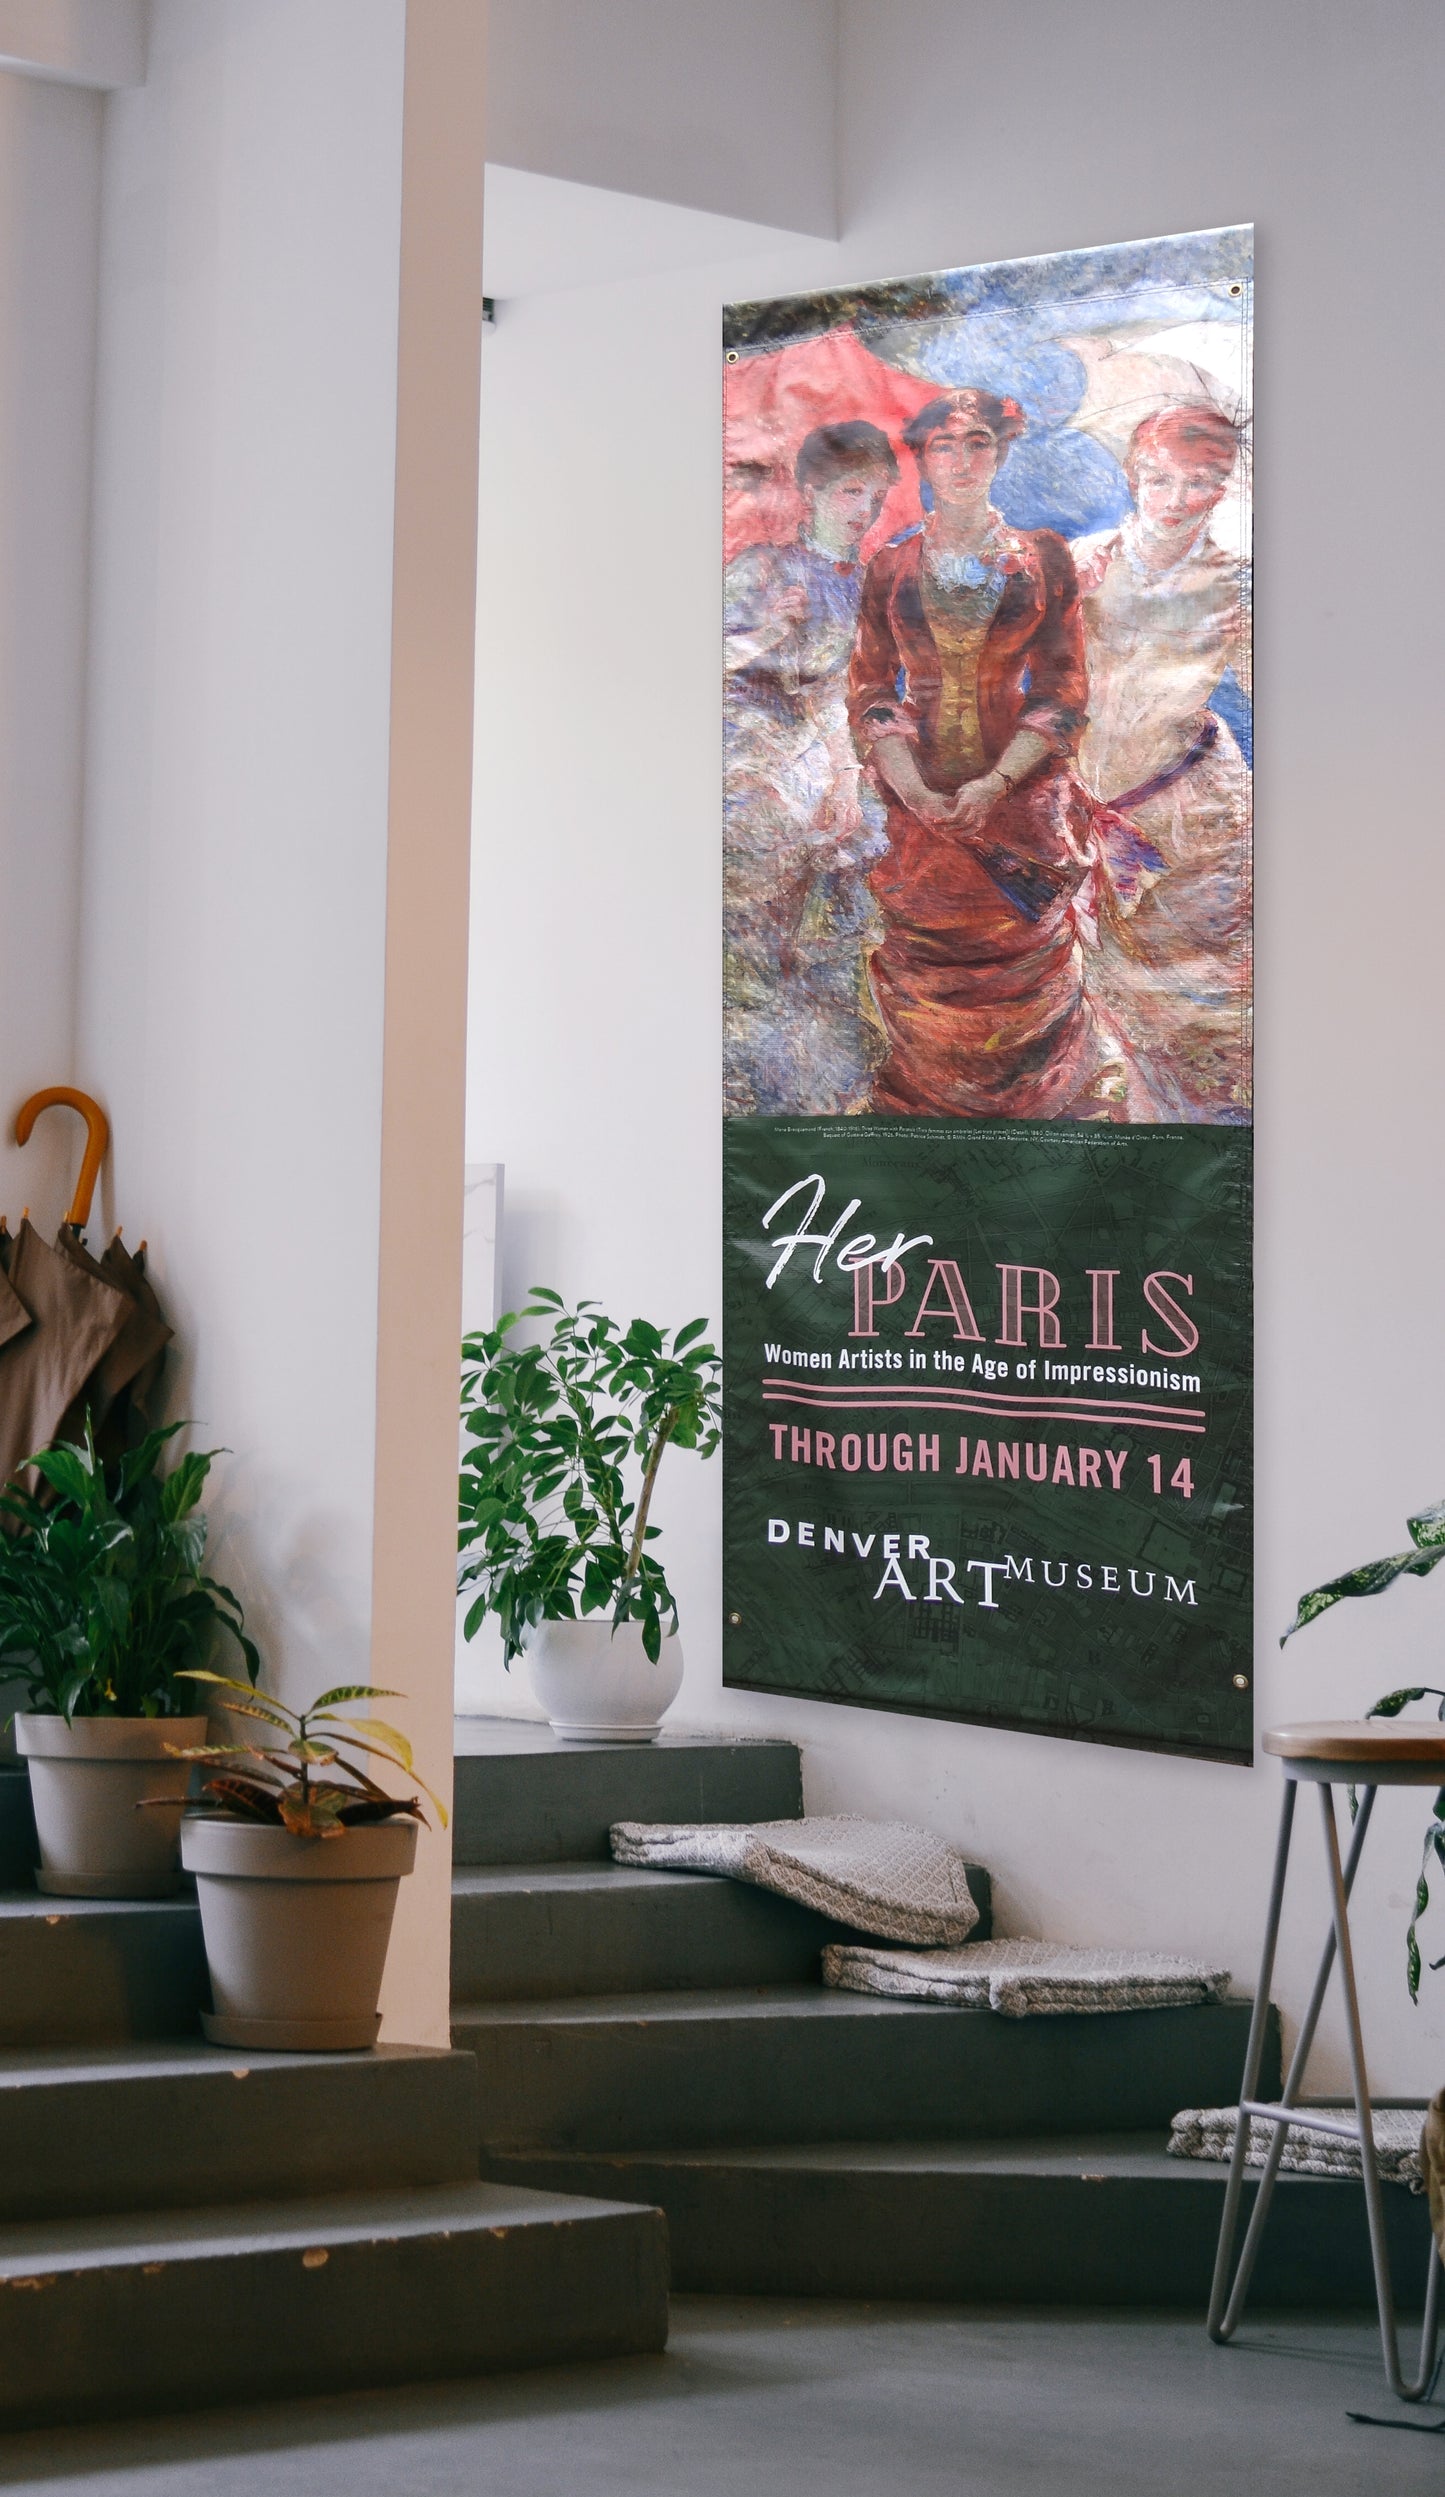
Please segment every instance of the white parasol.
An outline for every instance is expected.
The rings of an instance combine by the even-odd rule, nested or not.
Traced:
[[[1240,436],[1241,457],[1230,489],[1213,520],[1212,533],[1217,543],[1234,553],[1247,551],[1250,387],[1247,334],[1242,324],[1209,321],[1182,325],[1122,343],[1098,333],[1071,336],[1064,342],[1082,361],[1087,375],[1086,390],[1070,424],[1093,437],[1122,464],[1135,428],[1147,417],[1171,406],[1208,406],[1227,418]]]

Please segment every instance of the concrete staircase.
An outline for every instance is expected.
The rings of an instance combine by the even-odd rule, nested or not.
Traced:
[[[477,2179],[477,2068],[466,2053],[385,2048],[371,2055],[230,2054],[200,2041],[195,2014],[208,1998],[195,1902],[117,1903],[43,1899],[28,1885],[32,1843],[24,1776],[0,1775],[0,2057],[0,2427],[170,2409],[221,2401],[378,2385],[661,2348],[666,2332],[666,2230],[655,2211]]]
[[[1228,2103],[1239,2091],[1249,2004],[1030,2021],[831,1992],[818,1981],[818,1952],[834,1929],[790,1903],[706,1876],[626,1871],[610,1862],[606,1833],[614,1820],[786,1819],[802,1812],[799,1754],[793,1745],[666,1738],[656,1746],[558,1745],[544,1728],[470,1719],[459,1725],[453,1954],[454,2040],[477,2057],[481,2096],[481,2174],[497,2183],[658,2204],[667,2215],[675,2287],[738,2294],[1205,2306],[1223,2195],[1223,2169],[1167,2158],[1168,2120],[1181,2106]],[[1306,2306],[1368,2304],[1372,2295],[1361,2193],[1349,2184],[1285,2177],[1257,2277],[1260,2302]],[[1401,2285],[1423,2282],[1428,2227],[1422,2203],[1393,2187],[1387,2197]],[[1262,2087],[1278,2087],[1277,2027]]]

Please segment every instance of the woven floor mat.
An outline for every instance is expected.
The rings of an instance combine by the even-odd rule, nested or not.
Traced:
[[[1372,2119],[1379,2171],[1383,2179],[1408,2184],[1415,2193],[1425,2191],[1419,2147],[1425,2109],[1375,2108]],[[1238,2116],[1236,2106],[1183,2110],[1174,2116],[1168,2149],[1172,2156],[1225,2163],[1233,2154]],[[1359,2145],[1339,2137],[1289,2130],[1280,2163],[1284,2170],[1311,2175],[1360,2179],[1363,2171]],[[1246,2163],[1251,2168],[1263,2168],[1274,2126],[1253,2117]],[[1351,2110],[1346,2107],[1326,2111],[1343,2121],[1351,2121]]]
[[[866,1945],[829,1945],[823,1955],[824,1982],[848,1990],[993,2010],[1009,2017],[1073,2013],[1098,2013],[1193,2005],[1221,1998],[1229,1982],[1229,1973],[1170,1955],[1053,1944],[1032,1938],[971,1943],[956,1949],[889,1951]]]
[[[764,1824],[616,1824],[611,1831],[612,1854],[621,1865],[724,1874],[772,1891],[860,1931],[906,1944],[962,1943],[978,1922],[979,1911],[969,1889],[965,1859],[935,1835],[908,1824],[849,1816],[803,1818]]]

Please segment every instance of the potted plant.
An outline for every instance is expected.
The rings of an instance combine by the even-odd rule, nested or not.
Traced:
[[[1445,1501],[1421,1511],[1406,1521],[1411,1544],[1407,1550],[1357,1566],[1299,1598],[1296,1617],[1281,1637],[1280,1645],[1341,1600],[1379,1594],[1404,1576],[1426,1577],[1445,1560]],[[1423,1967],[1417,1928],[1431,1901],[1427,1876],[1434,1862],[1445,1868],[1445,1789],[1438,1790],[1425,1832],[1412,1916],[1406,1934],[1406,1976],[1411,1999],[1416,2002]],[[1438,1701],[1437,1717],[1445,1721],[1445,1690],[1434,1686],[1407,1686],[1383,1695],[1365,1714],[1369,1717],[1394,1717],[1426,1697]],[[1445,1966],[1444,1956],[1429,1963],[1433,1971]],[[1355,1794],[1351,1789],[1351,1813],[1355,1808]]]
[[[669,1444],[710,1456],[719,1443],[719,1357],[700,1318],[669,1335],[639,1318],[623,1331],[590,1300],[570,1310],[556,1292],[534,1287],[528,1308],[463,1341],[462,1413],[471,1445],[461,1464],[458,1592],[479,1589],[463,1624],[469,1639],[489,1612],[500,1622],[506,1666],[528,1645],[534,1689],[559,1738],[651,1741],[683,1680],[676,1603],[653,1545],[660,1531],[648,1521],[660,1463]],[[549,1331],[537,1341],[513,1347],[507,1337],[520,1321],[538,1322]],[[630,1461],[640,1470],[634,1499],[624,1470]]]
[[[200,1797],[181,1823],[182,1861],[196,1879],[215,2009],[202,2017],[207,2036],[219,2045],[327,2051],[370,2047],[377,2037],[379,1995],[399,1882],[412,1867],[423,1810],[416,1796],[393,1797],[366,1774],[364,1757],[381,1757],[413,1776],[411,1749],[403,1735],[380,1719],[345,1714],[354,1704],[398,1695],[366,1685],[338,1685],[300,1712],[229,1677],[199,1668],[187,1678],[215,1686],[227,1710],[271,1729],[271,1742],[186,1746],[181,1758],[208,1766]],[[424,1787],[444,1824],[445,1807]]]
[[[157,1428],[110,1465],[98,1458],[89,1430],[83,1445],[62,1444],[31,1459],[41,1490],[12,1486],[0,1494],[0,1677],[20,1681],[29,1707],[15,1719],[17,1748],[27,1761],[41,1862],[35,1879],[43,1892],[73,1896],[150,1898],[175,1890],[179,1872],[176,1818],[136,1810],[161,1781],[176,1806],[184,1797],[190,1776],[173,1747],[203,1740],[207,1724],[181,1676],[204,1661],[219,1629],[236,1642],[253,1679],[260,1664],[237,1597],[203,1572],[207,1522],[198,1507],[215,1451],[191,1452],[162,1474],[161,1454],[182,1423]]]

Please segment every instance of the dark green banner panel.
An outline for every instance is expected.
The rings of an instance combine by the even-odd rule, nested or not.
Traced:
[[[1241,1127],[997,1124],[864,1118],[735,1118],[725,1125],[725,1681],[734,1686],[1229,1760],[1252,1756],[1250,1130]]]

